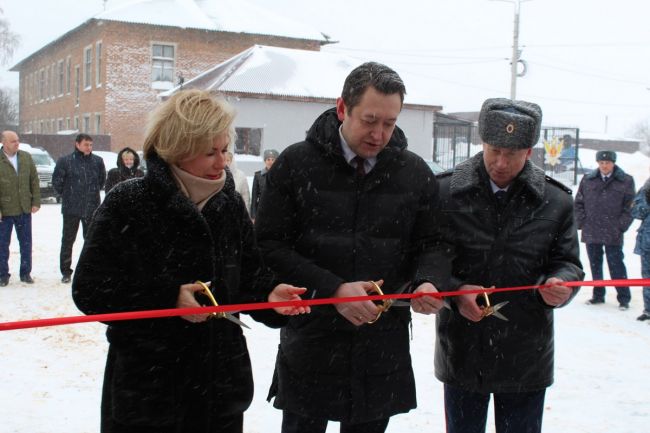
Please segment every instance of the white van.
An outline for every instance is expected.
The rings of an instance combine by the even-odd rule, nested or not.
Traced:
[[[26,143],[19,143],[19,149],[30,153],[35,164],[39,180],[40,192],[42,201],[46,199],[53,198],[58,202],[60,202],[60,197],[58,197],[52,185],[52,176],[56,163],[47,151],[41,148],[32,146]]]

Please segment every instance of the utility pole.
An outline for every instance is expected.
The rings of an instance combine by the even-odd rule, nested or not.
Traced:
[[[514,21],[513,40],[511,62],[511,88],[510,97],[512,100],[516,99],[517,77],[523,77],[526,73],[526,64],[524,60],[520,59],[521,51],[519,48],[519,27],[520,7],[522,2],[531,0],[491,0],[494,1],[501,1],[515,4],[514,5]],[[518,72],[518,66],[520,62],[524,68],[521,73]]]

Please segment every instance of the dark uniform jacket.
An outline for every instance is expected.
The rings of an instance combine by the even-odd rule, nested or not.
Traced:
[[[362,179],[344,159],[339,137],[340,123],[333,108],[321,115],[308,132],[307,140],[290,146],[280,155],[267,175],[267,188],[262,198],[256,221],[256,229],[265,260],[281,280],[309,289],[304,298],[330,298],[343,282],[384,279],[386,292],[391,292],[410,279],[417,283],[428,279],[436,264],[428,255],[435,224],[434,203],[437,188],[434,177],[424,161],[406,149],[406,137],[397,127],[388,145],[378,156],[376,166]],[[275,395],[275,407],[310,416],[356,423],[382,418],[408,411],[416,406],[414,379],[409,351],[409,308],[392,308],[374,324],[355,327],[339,314],[333,305],[314,307],[310,315],[291,317],[282,332],[271,396]]]
[[[266,176],[268,171],[265,166],[261,171],[255,171],[252,185],[251,200],[251,218],[255,219],[259,205],[261,196],[265,189],[266,183]]]
[[[567,281],[581,280],[584,275],[581,265],[570,190],[548,177],[528,160],[522,171],[509,188],[507,206],[499,208],[490,186],[481,152],[468,161],[439,176],[442,222],[439,226],[442,243],[435,261],[440,273],[434,284],[442,291],[456,290],[463,284],[502,288],[538,284],[550,277],[557,277]],[[494,293],[490,297],[493,305],[503,301],[510,301],[500,311],[509,322],[490,316],[474,324],[461,315],[452,299],[450,309],[442,309],[437,316],[437,337],[435,355],[435,374],[444,383],[474,392],[523,392],[543,389],[553,382],[554,341],[553,336],[553,308],[545,304],[536,290]]]
[[[633,220],[631,213],[631,207],[635,194],[634,180],[619,167],[614,165],[614,169],[606,183],[603,181],[599,170],[596,169],[584,176],[580,183],[575,200],[575,216],[578,229],[582,230],[581,242],[608,245],[623,245],[624,234],[630,226]]]
[[[106,174],[104,163],[101,157],[92,154],[86,155],[77,149],[70,154],[62,157],[57,161],[52,178],[52,183],[55,190],[62,198],[61,213],[65,215],[75,216],[87,219],[91,218],[95,210],[100,205],[100,191],[105,186]]]
[[[149,161],[147,176],[119,183],[98,209],[84,244],[72,285],[73,298],[80,310],[87,314],[175,308],[181,285],[199,280],[210,283],[218,304],[265,301],[272,286],[270,273],[264,272],[254,238],[253,228],[241,196],[235,193],[233,180],[229,173],[223,190],[211,198],[200,212],[178,188],[166,163],[154,156]],[[249,406],[254,391],[248,352],[241,327],[225,319],[214,319],[201,323],[191,323],[179,317],[168,318],[110,322],[106,332],[110,346],[105,378],[102,416],[105,433],[115,431],[107,423],[111,418],[133,426],[182,426],[178,431],[209,433],[215,431],[215,417],[241,413]],[[270,321],[283,318],[271,311],[257,313],[256,318]],[[208,298],[201,298],[200,303],[210,305]]]
[[[118,183],[135,177],[140,177],[144,176],[143,171],[139,168],[140,164],[140,157],[132,148],[125,147],[118,153],[117,162],[117,167],[113,168],[108,171],[105,186],[106,194]],[[134,163],[132,167],[126,167],[122,159],[122,155],[127,151],[134,155]]]

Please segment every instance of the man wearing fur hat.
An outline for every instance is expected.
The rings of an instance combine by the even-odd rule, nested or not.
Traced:
[[[581,240],[585,243],[590,263],[593,280],[603,280],[603,249],[606,256],[611,279],[627,279],[627,273],[623,258],[623,236],[632,223],[631,205],[635,195],[634,180],[616,164],[616,152],[609,150],[603,150],[596,153],[598,168],[584,176],[579,186],[575,201],[575,212],[578,229],[582,230]],[[617,299],[620,311],[628,310],[631,296],[629,287],[617,287]],[[594,287],[592,297],[586,304],[603,304],[605,300],[605,287]]]
[[[479,133],[483,142],[483,151],[438,177],[440,184],[440,207],[443,217],[439,226],[439,244],[435,261],[438,272],[433,282],[440,291],[475,290],[494,287],[501,288],[545,284],[545,289],[502,292],[489,295],[489,305],[483,295],[474,293],[446,298],[449,308],[438,312],[435,357],[435,374],[444,384],[447,433],[476,433],[485,431],[489,399],[494,396],[496,432],[541,432],[545,389],[553,383],[553,361],[554,357],[553,318],[555,308],[566,305],[577,291],[562,284],[567,281],[581,280],[584,276],[579,258],[579,248],[570,190],[558,182],[545,176],[544,172],[529,161],[533,147],[539,140],[542,112],[537,104],[506,99],[488,99],[483,104],[479,120]]]

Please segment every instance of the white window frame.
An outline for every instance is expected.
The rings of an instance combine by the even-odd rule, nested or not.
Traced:
[[[81,132],[88,134],[90,134],[91,133],[90,128],[91,124],[90,122],[91,114],[89,113],[84,113],[83,116],[82,123],[82,128]]]
[[[94,127],[95,125],[95,134],[97,134],[97,135],[101,134],[101,129],[103,126],[102,122],[103,118],[102,113],[98,112],[94,114],[95,118]]]
[[[176,59],[178,54],[177,49],[177,44],[168,42],[153,41],[151,44],[150,50],[151,54],[151,78],[152,88],[159,90],[171,89],[174,85],[174,80],[176,68]],[[155,62],[163,62],[162,65],[161,72],[164,72],[167,68],[163,65],[171,63],[171,76],[169,80],[154,80],[154,74],[156,69]],[[164,56],[165,47],[171,47],[173,50],[173,57],[167,57]],[[156,46],[162,46],[163,55],[155,55],[154,50]]]
[[[66,73],[67,77],[66,82],[66,94],[69,95],[71,94],[72,82],[72,67],[71,56],[68,56],[66,60],[67,64],[66,65]]]
[[[75,65],[75,107],[78,107],[80,103],[81,85],[81,69],[80,65]]]
[[[83,53],[83,79],[84,91],[88,91],[92,89],[92,82],[93,84],[92,75],[93,67],[92,45],[88,45],[90,46],[85,47]]]
[[[58,85],[58,96],[61,97],[64,95],[65,89],[65,81],[64,60],[62,59],[58,62],[57,66],[58,80],[57,79]]]
[[[101,40],[96,42],[95,47],[95,83],[98,88],[102,86],[102,69],[101,71],[102,65],[103,45]]]

